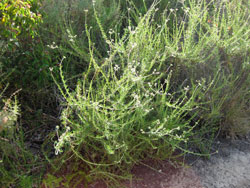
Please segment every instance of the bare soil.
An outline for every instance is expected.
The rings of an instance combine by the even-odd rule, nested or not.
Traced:
[[[200,178],[202,185],[206,188],[250,188],[250,137],[245,137],[247,138],[236,140],[223,139],[216,141],[218,142],[214,145],[214,149],[220,151],[209,159],[204,159],[198,158],[190,163],[194,171]]]

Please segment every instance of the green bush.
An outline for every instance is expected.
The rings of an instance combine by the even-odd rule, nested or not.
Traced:
[[[202,106],[203,110],[199,110],[200,117],[207,125],[221,127],[224,133],[234,136],[238,134],[246,134],[249,130],[248,119],[247,115],[249,111],[248,105],[249,91],[248,91],[250,67],[249,68],[250,38],[250,29],[249,25],[250,21],[249,6],[245,4],[245,1],[235,1],[225,2],[209,1],[209,4],[204,1],[199,3],[191,0],[192,8],[186,8],[186,13],[184,21],[181,25],[176,23],[177,27],[174,27],[173,34],[174,41],[179,41],[179,45],[176,45],[174,50],[170,45],[173,54],[180,67],[176,72],[176,80],[184,81],[187,77],[193,85],[199,84],[201,80],[205,81],[208,89],[204,93],[199,96],[199,102],[204,103]]]
[[[0,135],[0,187],[16,187],[14,186],[23,187],[31,187],[36,180],[35,175],[41,173],[36,171],[37,165],[37,159],[27,148],[24,141],[25,136],[22,127],[18,123],[18,117],[20,117],[20,107],[16,97],[20,90],[18,90],[9,97],[4,96],[8,94],[7,88],[10,84],[5,84],[9,79],[12,75],[13,71],[9,73],[4,73],[1,66],[0,73]]]
[[[20,79],[16,79],[15,76],[19,78],[18,71],[22,72],[22,76],[24,70],[29,72],[29,68],[23,64],[28,64],[29,58],[26,53],[33,53],[34,51],[32,44],[34,41],[37,34],[38,25],[42,22],[42,17],[39,11],[40,1],[36,0],[4,0],[0,2],[0,37],[1,35],[0,44],[0,61],[4,72],[8,72],[14,69],[16,73],[11,76],[8,81],[11,85],[16,85],[18,90],[22,85],[16,81],[21,81]],[[25,57],[25,63],[21,62]],[[13,84],[12,79],[15,80]]]
[[[1,26],[0,24],[1,32],[1,36],[14,39],[21,34],[30,34],[33,38],[35,34],[35,28],[38,23],[41,22],[41,16],[34,7],[36,8],[38,1],[36,0],[2,0],[0,3],[0,12]]]
[[[103,41],[101,37],[101,33],[97,26],[97,24],[94,15],[93,4],[91,0],[77,0],[72,3],[72,1],[63,0],[63,1],[46,0],[43,4],[42,9],[46,14],[44,17],[44,23],[41,32],[42,38],[47,45],[49,51],[56,51],[63,55],[67,54],[68,58],[71,57],[70,60],[74,61],[75,66],[77,66],[76,70],[77,69],[81,68],[81,70],[86,69],[87,63],[90,58],[88,52],[88,41],[84,25],[86,21],[91,28],[91,32],[93,37],[93,42],[95,42],[95,49],[98,55],[100,56],[108,50],[107,45]],[[120,5],[119,1],[111,0],[96,0],[95,3],[95,7],[98,14],[104,27],[105,32],[112,28],[113,29],[117,24],[122,16],[122,12],[120,10]]]
[[[7,185],[4,183],[10,183],[10,182],[13,177],[10,175],[8,176],[7,174],[11,174],[11,172],[8,172],[8,167],[4,166],[9,162],[6,161],[10,160],[11,161],[9,158],[16,149],[12,150],[14,149],[8,144],[6,143],[9,143],[11,139],[14,139],[14,134],[16,130],[16,123],[18,112],[19,111],[17,103],[12,101],[11,99],[4,100],[3,95],[3,93],[6,88],[1,81],[1,86],[4,88],[1,88],[2,91],[0,95],[0,124],[0,154],[1,152],[0,159],[0,186]],[[5,75],[1,73],[1,78]]]
[[[191,94],[188,87],[172,91],[171,81],[171,74],[172,64],[166,64],[168,48],[164,48],[162,41],[165,32],[164,28],[160,28],[153,22],[154,8],[151,8],[148,12],[140,21],[136,27],[130,26],[125,32],[124,36],[113,41],[102,31],[103,37],[110,48],[109,55],[101,60],[95,57],[93,46],[89,33],[87,32],[89,39],[89,51],[91,58],[89,64],[89,69],[83,74],[83,78],[78,82],[75,90],[73,91],[68,87],[63,75],[62,66],[60,70],[63,83],[63,87],[57,84],[65,100],[64,109],[61,116],[63,123],[65,132],[62,132],[55,145],[56,154],[62,153],[63,147],[67,152],[71,151],[75,156],[80,158],[89,166],[90,172],[90,176],[99,177],[111,178],[115,177],[114,172],[120,173],[129,169],[135,164],[145,159],[164,159],[172,155],[176,149],[180,149],[186,152],[185,144],[192,136],[194,132],[192,131],[197,124],[192,122],[196,115],[188,116],[188,114],[196,109],[198,104],[194,100],[201,91],[202,87],[198,85]],[[96,17],[98,23],[101,31],[103,30],[100,20]],[[87,25],[85,30],[89,31]]]
[[[0,187],[11,187],[15,186],[22,187],[32,187],[35,181],[39,181],[35,175],[40,174],[35,170],[38,166],[37,159],[26,147],[24,140],[24,134],[22,128],[18,126],[17,118],[20,112],[20,109],[16,98],[12,99],[16,94],[17,92],[7,99],[4,99],[2,92],[0,98],[0,144]]]

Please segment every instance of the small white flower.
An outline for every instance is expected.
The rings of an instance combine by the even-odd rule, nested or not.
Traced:
[[[131,72],[135,74],[136,72],[136,70],[134,66],[131,70]]]
[[[52,49],[57,49],[58,47],[55,42],[51,42],[53,43],[50,45],[48,45],[46,46]]]
[[[157,126],[158,125],[160,124],[160,120],[158,119],[156,122]]]
[[[116,66],[115,64],[114,71],[118,71],[120,68],[117,64]]]
[[[188,85],[187,87],[184,87],[184,90],[187,91],[190,89]]]
[[[138,45],[135,43],[134,42],[131,46],[132,49],[136,47]]]

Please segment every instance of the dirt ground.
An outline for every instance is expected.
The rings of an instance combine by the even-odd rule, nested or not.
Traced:
[[[205,188],[250,188],[250,135],[244,139],[236,140],[230,140],[224,139],[218,140],[213,149],[218,149],[218,154],[211,156],[210,160],[200,159],[196,159],[191,162],[192,168],[197,176],[199,176],[202,184]]]

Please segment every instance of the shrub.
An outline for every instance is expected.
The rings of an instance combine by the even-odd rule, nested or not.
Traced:
[[[14,148],[9,148],[6,143],[8,143],[10,139],[14,139],[14,134],[16,127],[15,128],[15,123],[17,119],[18,112],[18,108],[17,103],[12,101],[11,99],[5,100],[3,98],[3,93],[5,89],[2,82],[1,83],[2,91],[0,97],[1,108],[0,113],[0,153],[1,151],[0,160],[0,181],[0,185],[3,186],[6,182],[10,183],[9,182],[12,177],[5,174],[11,174],[9,173],[8,172],[8,167],[4,166],[9,162],[7,162],[11,156],[11,154],[10,153],[16,151],[10,151]],[[1,78],[5,75],[1,73]]]
[[[35,181],[40,181],[35,176],[42,172],[35,171],[38,169],[37,157],[32,154],[26,147],[24,140],[24,133],[21,126],[19,128],[17,119],[19,115],[20,109],[15,96],[14,100],[13,98],[17,93],[18,91],[11,95],[7,100],[3,95],[3,92],[1,92],[0,99],[0,157],[0,187],[12,187],[16,186],[21,187],[32,187]],[[0,90],[4,91],[4,87]]]
[[[179,42],[175,49],[171,48],[172,52],[181,68],[179,70],[182,72],[177,73],[175,78],[181,81],[187,78],[195,85],[198,84],[196,80],[205,80],[208,90],[199,96],[200,102],[206,103],[202,106],[204,110],[200,110],[199,115],[209,126],[216,125],[218,128],[220,125],[224,133],[234,136],[238,134],[247,133],[249,130],[249,124],[247,127],[248,118],[247,113],[249,112],[248,103],[249,94],[248,90],[250,69],[249,64],[249,58],[250,48],[249,44],[250,40],[250,29],[249,25],[250,21],[249,6],[245,4],[245,1],[235,1],[225,2],[209,1],[209,4],[202,0],[199,4],[197,1],[191,1],[192,7],[190,8],[186,7],[186,14],[184,18],[184,22],[177,21],[177,27],[174,27],[173,38]]]
[[[30,51],[30,43],[32,43],[31,37],[34,38],[37,33],[37,27],[42,21],[41,15],[39,12],[39,0],[4,0],[0,2],[0,37],[1,35],[0,44],[0,61],[2,64],[3,70],[7,72],[17,66],[19,70],[22,69],[22,66],[18,67],[18,62],[25,54],[28,47]]]
[[[63,75],[62,67],[60,68],[63,87],[57,84],[65,100],[65,106],[61,116],[64,125],[64,129],[55,145],[56,154],[62,153],[63,149],[71,152],[89,166],[90,176],[96,176],[110,178],[116,177],[113,173],[119,173],[124,172],[132,167],[132,165],[148,158],[157,159],[164,159],[172,155],[177,148],[186,152],[185,143],[189,141],[193,134],[193,129],[197,123],[191,122],[196,115],[188,116],[190,112],[195,110],[197,106],[195,99],[202,87],[197,86],[191,94],[188,87],[173,91],[171,89],[171,64],[166,64],[167,54],[168,50],[162,42],[162,36],[164,36],[164,28],[159,28],[153,21],[153,16],[156,8],[152,7],[148,12],[140,21],[136,27],[129,26],[122,37],[113,41],[107,37],[103,30],[100,20],[96,16],[97,22],[102,32],[103,37],[110,49],[107,57],[100,60],[95,57],[93,46],[88,29],[86,29],[89,39],[89,52],[91,57],[88,70],[83,74],[83,78],[77,82],[76,90],[72,91],[68,87]]]
[[[77,0],[73,2],[64,0],[62,1],[47,0],[43,2],[42,10],[47,13],[44,17],[44,24],[41,30],[41,34],[45,44],[49,47],[49,51],[53,50],[58,52],[62,55],[70,55],[72,60],[77,67],[76,69],[82,68],[80,70],[86,69],[87,63],[89,61],[88,46],[88,41],[84,25],[86,21],[91,28],[91,32],[93,37],[92,39],[95,44],[95,49],[98,55],[100,56],[108,50],[107,46],[102,40],[100,30],[98,29],[96,21],[94,16],[93,5],[92,0]],[[119,1],[111,0],[96,0],[95,5],[96,9],[106,32],[111,28],[114,28],[117,23],[119,23],[120,17],[122,17],[122,13],[120,11],[120,5]]]
[[[30,34],[33,38],[35,34],[35,28],[38,23],[41,22],[41,14],[39,14],[35,8],[37,8],[37,0],[2,0],[0,3],[0,12],[1,26],[0,24],[1,32],[1,36],[14,39],[21,34]]]
[[[20,114],[20,110],[19,105],[17,101],[16,95],[20,90],[16,91],[9,97],[4,96],[8,86],[9,85],[4,83],[9,79],[11,72],[7,74],[3,72],[1,66],[0,73],[0,128],[0,187],[16,187],[14,186],[23,187],[31,187],[33,183],[38,180],[35,178],[31,179],[34,175],[39,173],[35,172],[37,160],[35,156],[28,151],[24,142],[24,133],[21,126],[18,126],[18,117]]]

